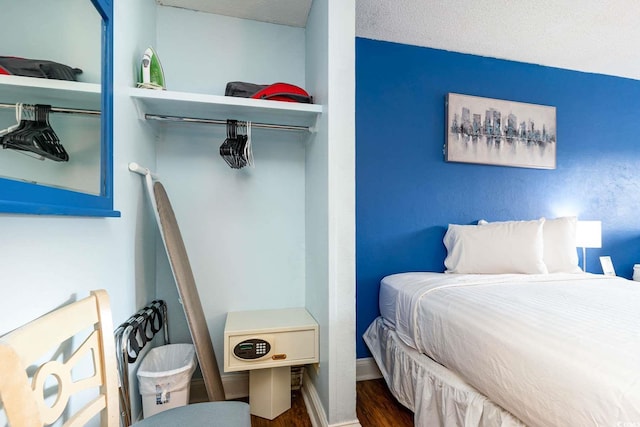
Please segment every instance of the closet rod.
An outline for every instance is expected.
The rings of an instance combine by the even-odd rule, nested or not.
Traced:
[[[96,110],[76,109],[57,107],[52,106],[50,112],[54,113],[77,114],[100,116],[101,112]],[[13,109],[17,108],[15,104],[10,104],[0,103],[0,108],[9,108]],[[29,105],[36,105],[34,104],[26,104]]]
[[[145,114],[145,119],[149,120],[153,120],[177,122],[200,123],[206,124],[223,125],[227,124],[227,120],[209,119],[195,118],[163,115],[149,114]],[[298,131],[310,131],[310,128],[306,126],[290,125],[283,125],[264,123],[251,122],[251,127],[255,128],[272,129]]]

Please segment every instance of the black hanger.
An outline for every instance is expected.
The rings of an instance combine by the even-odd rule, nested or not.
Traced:
[[[58,137],[50,125],[49,120],[49,114],[51,110],[51,106],[47,105],[36,105],[36,118],[39,131],[34,137],[47,152],[52,155],[51,160],[68,161],[69,157],[68,154],[60,142]]]
[[[8,133],[1,138],[0,142],[5,149],[11,149],[33,153],[45,158],[56,161],[69,161],[69,156],[49,123],[48,117],[51,110],[51,105],[38,105],[26,107],[33,108],[36,116],[32,119],[28,119],[22,118],[18,128]]]
[[[220,154],[221,156],[231,168],[240,169],[248,164],[248,160],[245,152],[245,148],[247,141],[247,135],[238,134],[238,120],[227,120],[227,137],[220,147]]]

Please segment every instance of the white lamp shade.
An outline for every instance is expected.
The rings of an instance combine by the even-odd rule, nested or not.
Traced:
[[[584,248],[601,248],[601,221],[577,221],[576,232],[576,246]]]

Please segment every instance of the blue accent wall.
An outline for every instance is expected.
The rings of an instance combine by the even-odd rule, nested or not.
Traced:
[[[575,215],[584,220],[602,220],[603,248],[587,250],[587,265],[590,272],[601,273],[598,256],[610,255],[619,276],[631,277],[634,263],[640,263],[640,81],[568,70],[359,38],[356,42],[356,235],[357,315],[357,357],[369,357],[370,353],[361,337],[369,323],[379,314],[378,303],[379,280],[386,275],[406,271],[443,271],[446,253],[442,240],[448,223],[470,224],[482,218],[492,221]],[[445,135],[445,97],[449,92],[529,103],[555,106],[557,110],[557,169],[545,170],[444,162],[443,150]]]

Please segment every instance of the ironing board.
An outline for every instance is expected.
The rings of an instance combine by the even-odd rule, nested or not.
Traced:
[[[155,215],[163,242],[170,262],[171,268],[186,317],[188,325],[202,373],[209,401],[218,401],[225,400],[224,390],[213,346],[190,264],[177,221],[166,191],[156,175],[135,163],[129,163],[129,169],[144,176],[145,186],[155,211]]]

